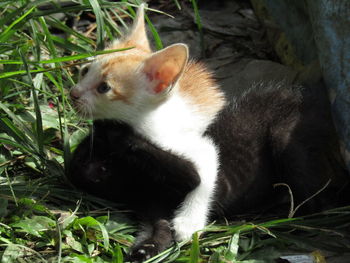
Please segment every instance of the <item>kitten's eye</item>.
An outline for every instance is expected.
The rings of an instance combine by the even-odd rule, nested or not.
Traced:
[[[83,77],[87,74],[89,70],[89,66],[86,66],[82,68],[80,72],[80,76]]]
[[[103,82],[105,83],[103,83],[99,86],[98,86],[97,90],[100,94],[107,93],[111,88],[106,84],[108,83]]]

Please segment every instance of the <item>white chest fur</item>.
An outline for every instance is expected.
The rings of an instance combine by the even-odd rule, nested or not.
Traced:
[[[197,170],[201,180],[200,185],[188,195],[180,207],[175,213],[173,224],[177,241],[189,239],[194,232],[202,229],[206,224],[212,198],[214,193],[218,167],[218,155],[217,150],[211,139],[203,135],[206,128],[212,121],[210,117],[203,116],[179,96],[175,95],[155,110],[145,115],[142,121],[134,124],[136,129],[157,145],[166,150],[170,150],[175,153],[193,162]]]

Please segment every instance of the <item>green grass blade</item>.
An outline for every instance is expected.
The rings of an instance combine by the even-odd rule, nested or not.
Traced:
[[[31,8],[28,11],[20,17],[18,18],[7,27],[0,35],[0,44],[1,42],[5,42],[17,31],[13,30],[12,29],[18,24],[22,21],[31,13],[32,13],[35,8],[35,6]]]
[[[6,144],[17,148],[21,150],[26,153],[30,153],[35,154],[37,153],[33,151],[33,150],[25,146],[27,144],[25,143],[21,143],[21,140],[16,138],[17,137],[10,134],[16,141],[10,140],[12,139],[4,138],[0,137],[0,142],[4,144]],[[0,119],[0,127],[4,127],[3,119]]]
[[[43,42],[43,44],[47,44],[48,50],[50,51],[50,55],[55,58],[57,57],[57,52],[52,39],[52,35],[49,30],[47,26],[46,21],[44,17],[39,17],[38,20],[39,21],[42,28],[44,32],[45,36],[45,40],[41,42]]]
[[[231,238],[229,242],[228,247],[225,252],[225,259],[229,261],[234,261],[236,258],[238,254],[239,244],[240,233],[238,232],[231,237]]]
[[[75,4],[77,5],[69,6],[65,7],[51,8],[47,10],[42,10],[34,12],[30,15],[30,18],[36,18],[40,17],[47,16],[57,13],[66,13],[83,11],[92,10],[92,7],[89,5],[85,5]]]
[[[34,21],[32,19],[29,21],[31,26],[31,30],[34,42],[34,45],[32,45],[33,51],[34,56],[36,60],[40,60],[41,54],[41,45],[38,32],[40,32],[40,30]]]
[[[127,48],[121,49],[116,49],[100,51],[85,53],[81,54],[62,57],[58,57],[53,59],[45,60],[37,62],[31,62],[30,64],[38,63],[45,64],[62,62],[66,62],[74,60],[79,60],[100,55],[106,54],[123,51],[134,48],[135,47],[131,47]],[[12,77],[17,76],[24,75],[28,72],[25,70],[15,70],[17,71],[8,72],[4,72],[0,73],[0,79],[3,79]],[[65,67],[59,66],[57,67],[43,69],[45,68],[32,69],[28,71],[31,73],[38,73],[54,71],[59,70],[61,70]],[[1,61],[0,59],[0,63],[1,65]]]
[[[197,4],[197,0],[190,0],[192,3],[193,8],[195,16],[195,21],[197,25],[198,30],[200,35],[200,43],[202,56],[204,57],[205,53],[205,49],[204,38],[202,27],[201,18],[199,12],[198,6]]]
[[[54,28],[60,29],[60,30],[64,31],[68,35],[72,35],[76,37],[85,43],[91,46],[94,45],[94,41],[73,29],[69,27],[60,21],[52,17],[51,17],[47,20],[47,24]]]
[[[178,9],[179,10],[181,10],[181,6],[178,0],[174,0],[174,2],[176,6]]]
[[[58,7],[52,8],[45,10],[36,11],[32,13],[29,17],[30,18],[36,18],[40,17],[47,16],[58,13],[72,13],[70,12],[76,13],[82,11],[89,11],[93,10],[93,7],[89,4],[79,4],[77,3],[76,5],[72,5],[63,7]],[[120,8],[126,6],[136,6],[132,4],[125,2],[109,2],[105,1],[97,4],[102,8]]]
[[[105,226],[99,222],[98,221],[98,225],[101,231],[103,238],[103,240],[104,248],[108,251],[110,244],[109,239],[109,235],[107,230]]]
[[[200,260],[200,256],[199,241],[198,232],[195,232],[193,235],[191,248],[190,251],[190,257],[188,263],[198,263]]]
[[[5,25],[10,21],[22,13],[23,11],[27,6],[28,5],[25,5],[11,12],[10,14],[8,13],[1,18],[3,19],[0,19],[0,28],[4,28]]]
[[[5,169],[5,173],[8,183],[10,190],[16,206],[18,206],[17,198],[13,189],[10,178],[8,174],[7,169]]]
[[[267,228],[270,227],[278,226],[291,223],[293,222],[293,223],[304,220],[302,219],[304,218],[284,218],[280,219],[273,220],[259,224],[262,226]]]
[[[42,119],[36,88],[37,90],[40,86],[42,81],[42,75],[37,75],[33,83],[31,75],[29,71],[28,64],[26,63],[26,59],[20,49],[20,53],[28,78],[30,81],[32,88],[32,94],[36,119],[36,130],[35,128],[36,136],[36,142],[38,146],[38,150],[41,157],[44,157],[44,146],[43,139],[44,137],[43,132]]]
[[[0,79],[3,79],[12,77],[17,76],[21,76],[27,74],[27,71],[25,70],[16,70],[18,71],[6,72],[0,73]],[[49,69],[39,69],[29,70],[30,73],[39,73],[43,72],[57,70],[61,68],[51,68]]]
[[[117,52],[125,51],[131,49],[135,47],[127,47],[129,48],[116,49],[106,50],[100,51],[90,52],[74,55],[62,57],[60,58],[58,57],[54,59],[40,61],[39,63],[44,64],[50,63],[65,62],[75,60],[79,60],[95,56],[112,53]]]
[[[112,9],[108,10],[115,16],[118,21],[124,28],[125,29],[129,28],[128,27],[127,25],[121,17],[116,11],[117,10]],[[120,9],[119,7],[118,11],[127,15],[130,16],[129,12],[128,14],[124,9]],[[117,31],[119,35],[122,35],[122,32],[118,27]],[[108,15],[110,16],[109,13]]]
[[[87,48],[82,46],[83,45],[75,44],[73,43],[66,38],[62,38],[57,36],[51,35],[50,37],[53,43],[56,47],[56,49],[59,48],[65,49],[68,53],[69,52],[83,53],[91,51],[91,48]],[[38,39],[39,39],[43,42],[45,41],[46,37],[46,35],[40,34],[38,34]]]
[[[147,15],[145,13],[145,19],[151,31],[155,42],[156,48],[158,50],[162,49],[163,48],[163,44],[159,35],[156,29]],[[134,18],[136,17],[136,13],[131,6],[128,6],[128,9],[130,13],[131,13]],[[123,2],[125,2],[124,0]]]
[[[89,0],[90,3],[93,9],[93,11],[96,17],[97,31],[97,48],[98,50],[102,50],[104,47],[104,22],[103,13],[102,11],[99,3],[98,0]]]
[[[16,60],[0,60],[0,64],[7,65],[14,65],[12,64],[18,65],[22,65],[23,63],[22,61]]]
[[[61,107],[58,103],[58,114],[60,126],[60,132],[63,139],[64,155],[63,154],[64,163],[68,165],[70,158],[70,149],[68,136],[69,136],[67,124],[66,111],[66,99],[65,95],[62,74],[66,72],[64,70],[60,71],[57,71],[56,76],[57,81],[56,82],[56,87],[59,91],[61,99]],[[57,54],[53,39],[53,37],[49,31],[47,26],[46,21],[43,17],[40,17],[39,20],[44,30],[45,37],[48,41],[48,48],[51,53],[52,58],[50,63],[55,63],[55,67],[61,67],[61,62],[56,61],[59,57]],[[62,114],[60,109],[62,106]],[[63,118],[63,123],[62,121]]]
[[[41,4],[49,2],[49,3],[53,3],[54,4],[55,2],[51,0],[34,0],[30,1],[27,2],[29,2],[28,5],[31,6],[38,6],[38,8]]]
[[[121,248],[119,244],[117,244],[113,250],[113,257],[111,262],[114,263],[122,263],[124,262],[123,255]]]
[[[122,35],[122,31],[120,30],[118,26],[114,20],[111,15],[111,13],[113,14],[122,21],[119,16],[113,9],[109,9],[106,13],[105,11],[106,18],[105,16],[106,28],[106,29],[110,29],[111,33],[113,31],[117,33],[118,36],[120,36]],[[110,37],[111,40],[114,38]]]
[[[9,135],[15,139],[16,141],[20,141],[21,142],[25,140],[25,135],[7,118],[6,117],[2,117],[0,120],[0,126],[2,129],[2,131],[7,131],[8,135]]]
[[[145,20],[146,20],[151,31],[155,41],[156,49],[158,50],[163,49],[163,44],[159,35],[156,29],[146,14],[145,15]]]
[[[112,53],[116,52],[120,52],[128,50],[133,48],[135,47],[126,47],[128,48],[117,49],[113,49],[100,51],[88,52],[75,55],[66,56],[62,57],[57,57],[52,59],[37,61],[27,61],[28,64],[47,64],[63,62],[67,62],[75,60],[80,60],[100,55]],[[0,64],[19,64],[19,65],[23,64],[23,61],[17,60],[0,60]],[[11,75],[12,72],[8,72],[7,76],[8,75]],[[17,71],[19,72],[23,72],[23,70],[21,71]]]
[[[0,103],[0,108],[12,119],[13,123],[7,118],[1,118],[1,120],[6,121],[6,126],[8,127],[18,135],[21,134],[20,139],[21,137],[24,141],[27,136],[28,136],[32,139],[36,138],[35,137],[32,131],[19,119],[17,115],[12,112],[6,105],[1,102]]]

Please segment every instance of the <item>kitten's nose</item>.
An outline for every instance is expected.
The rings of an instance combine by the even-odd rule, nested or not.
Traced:
[[[70,92],[70,96],[72,100],[77,100],[79,99],[81,95],[77,88],[73,87]]]

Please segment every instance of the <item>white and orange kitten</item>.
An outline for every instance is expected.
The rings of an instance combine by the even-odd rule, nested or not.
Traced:
[[[305,212],[319,210],[337,203],[349,204],[350,182],[348,174],[343,170],[337,159],[337,142],[332,121],[327,106],[327,98],[321,96],[323,90],[313,87],[305,89],[280,83],[276,85],[263,83],[255,87],[246,87],[246,92],[241,96],[226,102],[224,95],[203,64],[188,61],[188,47],[184,44],[175,44],[156,52],[151,51],[145,30],[143,5],[141,6],[131,32],[121,39],[114,42],[108,49],[134,47],[128,50],[99,56],[91,63],[88,71],[82,79],[70,92],[78,111],[94,119],[94,132],[81,143],[74,154],[68,175],[72,182],[82,189],[114,201],[124,201],[140,213],[153,214],[147,218],[153,224],[151,232],[139,237],[131,253],[131,259],[143,260],[158,253],[172,244],[172,228],[177,241],[189,239],[194,232],[204,228],[210,217],[215,220],[223,216],[230,219],[240,213],[262,209],[267,205],[280,205],[281,196],[272,185],[279,183],[287,183],[293,192],[294,202],[298,204],[314,194],[332,179],[327,189],[303,206]]]
[[[152,52],[146,35],[143,6],[140,6],[134,26],[130,33],[122,39],[115,41],[108,49],[115,49],[133,47],[132,49],[116,53],[99,56],[92,62],[87,73],[82,79],[71,91],[71,97],[75,100],[78,110],[85,115],[90,115],[94,119],[110,119],[124,122],[153,143],[163,149],[168,150],[193,162],[198,172],[201,182],[195,190],[188,194],[183,202],[176,212],[172,222],[175,233],[176,240],[180,241],[189,239],[194,232],[203,229],[206,225],[217,178],[218,168],[218,150],[211,138],[203,134],[225,104],[225,98],[210,74],[203,65],[188,61],[188,47],[184,44],[175,44],[156,52]]]

